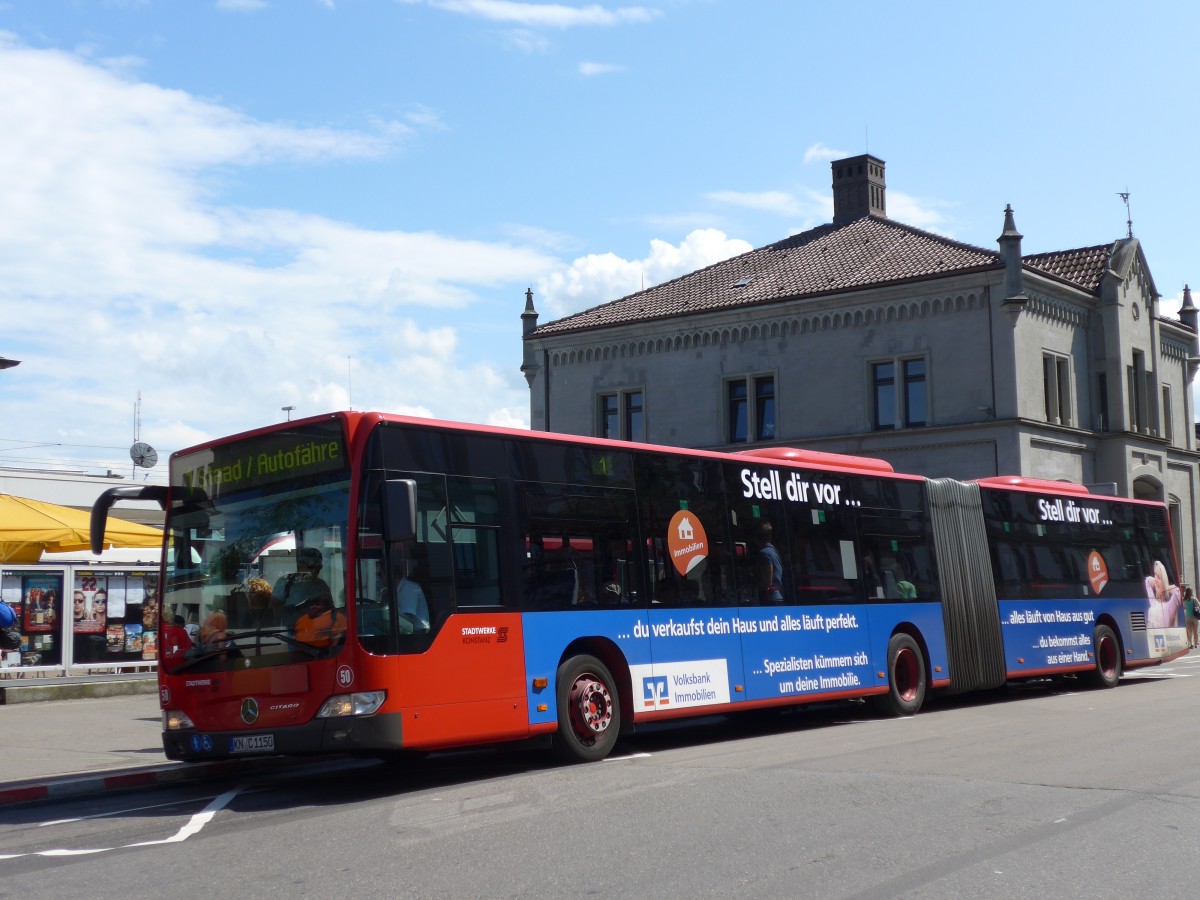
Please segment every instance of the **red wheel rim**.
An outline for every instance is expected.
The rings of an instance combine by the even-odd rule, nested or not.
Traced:
[[[909,647],[903,647],[897,654],[893,664],[893,682],[897,695],[905,702],[912,702],[917,698],[920,681],[919,664],[915,653]]]
[[[611,694],[607,686],[593,674],[585,673],[580,675],[572,685],[569,696],[570,712],[573,729],[583,742],[592,743],[609,728],[612,722],[613,707]]]
[[[1097,648],[1097,657],[1099,669],[1105,679],[1111,679],[1115,677],[1117,672],[1117,653],[1115,641],[1106,636],[1101,639]]]

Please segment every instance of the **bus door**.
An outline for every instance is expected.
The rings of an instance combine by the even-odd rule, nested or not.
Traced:
[[[931,533],[924,512],[889,510],[864,513],[859,522],[862,577],[867,602],[863,617],[869,627],[869,644],[864,640],[861,646],[875,663],[868,663],[868,668],[877,671],[885,670],[889,642],[896,629],[915,631],[930,657],[931,679],[935,683],[946,679],[945,627],[942,618],[941,596]]]
[[[392,472],[391,480],[412,481],[416,502],[414,535],[407,540],[382,543],[371,533],[371,510],[367,509],[360,535],[356,628],[360,645],[370,654],[362,663],[375,679],[389,686],[389,703],[405,710],[405,743],[430,745],[513,736],[527,727],[520,613],[506,602],[502,589],[504,562],[501,546],[501,506],[497,479],[414,472]],[[378,496],[378,485],[371,484],[364,493],[369,499]]]
[[[650,661],[631,665],[632,687],[636,714],[669,714],[675,711],[726,705],[741,698],[737,690],[744,682],[741,642],[736,623],[737,606],[733,572],[734,547],[730,545],[720,465],[704,459],[647,457],[638,473],[640,510],[649,594],[647,617]]]
[[[843,476],[821,475],[819,492],[815,474],[754,468],[747,483],[750,494],[731,504],[730,515],[736,551],[739,608],[736,616],[745,662],[745,700],[754,703],[810,700],[816,695],[853,693],[872,686],[867,648],[868,626],[861,601],[860,572],[853,539],[853,514],[840,503],[848,487]],[[789,491],[784,484],[794,477],[798,479]]]

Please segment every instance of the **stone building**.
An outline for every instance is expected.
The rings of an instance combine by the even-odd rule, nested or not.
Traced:
[[[1179,320],[1159,315],[1159,297],[1140,242],[1133,236],[1082,248],[1025,255],[1012,208],[1006,208],[996,250],[972,246],[893,221],[886,216],[885,163],[865,154],[832,163],[834,221],[558,321],[540,324],[530,291],[523,314],[523,371],[530,386],[532,428],[690,447],[729,450],[775,444],[882,458],[901,471],[965,479],[1010,474],[1086,483],[1096,490],[1168,503],[1184,580],[1197,577],[1197,453],[1190,385],[1198,368],[1197,311],[1186,288]]]

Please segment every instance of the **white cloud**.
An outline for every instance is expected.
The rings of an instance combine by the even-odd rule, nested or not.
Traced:
[[[1183,303],[1183,291],[1182,288],[1173,296],[1161,298],[1158,305],[1158,315],[1174,319],[1178,319],[1180,310]],[[1193,305],[1195,305],[1197,296],[1193,295]]]
[[[806,165],[815,161],[831,161],[837,159],[841,159],[849,156],[849,153],[827,147],[820,142],[816,142],[808,147],[805,152],[803,160]]]
[[[802,213],[802,205],[798,198],[789,193],[781,191],[741,192],[725,190],[712,192],[706,195],[708,199],[720,204],[735,206],[761,212],[767,212],[784,216],[794,216]]]
[[[567,6],[563,4],[516,2],[512,0],[402,0],[409,3],[423,2],[430,6],[450,12],[481,18],[491,21],[528,27],[567,28],[585,26],[610,26],[628,23],[640,23],[652,21],[660,15],[657,10],[645,7],[623,7],[611,9],[595,4],[582,7]]]
[[[730,238],[717,229],[694,230],[677,246],[661,240],[652,240],[649,255],[639,260],[626,260],[612,253],[592,254],[578,258],[568,267],[539,279],[535,292],[535,304],[543,315],[543,323],[621,297],[753,249],[746,241]]]
[[[266,8],[269,4],[264,0],[216,0],[215,6],[217,9],[238,12],[246,12],[255,11]]]
[[[585,62],[579,63],[579,70],[580,74],[588,77],[614,73],[624,71],[624,67],[619,65],[590,62]]]
[[[935,199],[919,198],[888,188],[886,199],[888,217],[904,224],[941,234],[953,238],[952,223],[947,217],[946,212],[956,204]]]
[[[227,168],[383,157],[416,132],[414,122],[395,130],[339,131],[263,122],[179,91],[128,80],[67,52],[32,50],[0,32],[0,108],[5,109],[5,138],[0,143],[0,315],[5,323],[3,354],[23,362],[6,374],[0,401],[0,442],[37,437],[40,441],[110,446],[129,437],[135,393],[142,394],[142,436],[165,453],[201,439],[282,419],[281,406],[294,404],[296,417],[353,405],[480,421],[522,421],[528,398],[519,372],[516,311],[512,321],[513,363],[491,364],[495,339],[483,346],[474,317],[453,312],[479,306],[490,289],[511,290],[515,311],[522,287],[557,264],[553,257],[523,244],[463,240],[431,232],[378,231],[291,210],[247,208],[225,204],[213,184]]]
[[[802,230],[832,220],[832,201],[827,193],[804,188],[799,193],[777,190],[746,192],[727,190],[711,192],[706,195],[707,199],[720,205],[771,214],[795,220],[796,227]]]

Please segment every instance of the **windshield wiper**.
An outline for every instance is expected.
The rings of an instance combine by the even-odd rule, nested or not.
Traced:
[[[277,638],[283,641],[293,648],[309,652],[314,657],[323,655],[326,648],[314,647],[287,634],[283,629],[278,630],[263,630],[229,634],[229,647],[240,649],[247,648],[255,644],[243,646],[236,643],[241,640],[264,637]]]
[[[198,656],[186,658],[171,669],[174,674],[188,669],[198,664],[225,656],[232,650],[252,649],[256,644],[238,645],[236,640],[248,637],[261,636],[276,637],[288,644],[291,649],[304,651],[314,658],[324,656],[328,648],[315,647],[281,632],[252,632],[229,639],[227,646],[223,648],[206,652]]]

